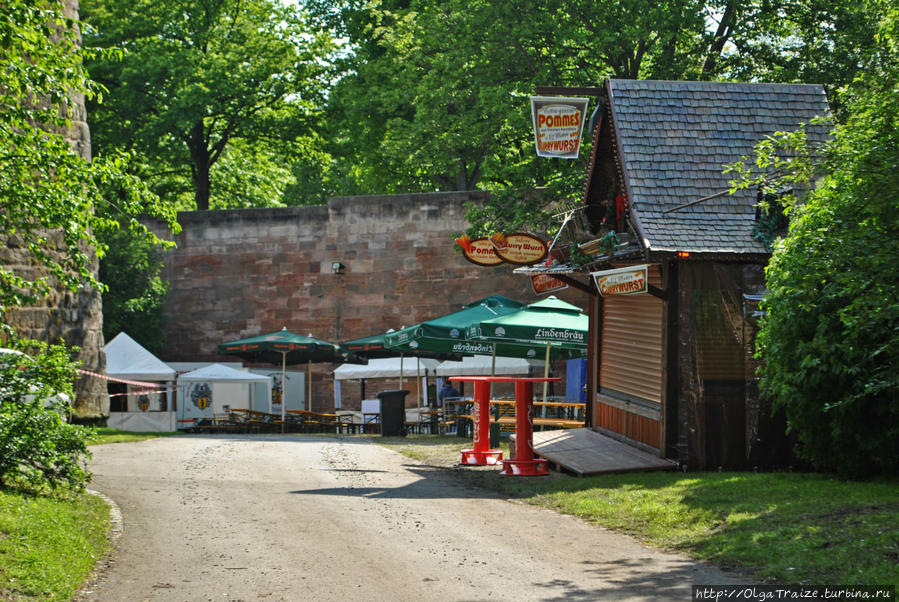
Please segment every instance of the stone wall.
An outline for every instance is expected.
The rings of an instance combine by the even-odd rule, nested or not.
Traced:
[[[215,354],[218,343],[281,329],[337,342],[383,332],[458,310],[465,304],[497,292],[524,302],[537,301],[527,277],[512,274],[512,266],[485,268],[470,263],[454,250],[453,237],[465,229],[464,203],[480,194],[464,192],[333,198],[327,206],[192,212],[178,214],[183,231],[176,237],[177,249],[165,253],[165,277],[171,284],[163,320],[167,341],[163,359],[173,361],[235,360]],[[323,410],[333,408],[332,365],[313,366],[313,408]],[[566,295],[569,301],[583,306],[583,295],[576,292]],[[343,274],[332,273],[331,266],[335,261],[345,265]],[[344,383],[344,398],[353,398],[353,384]],[[370,396],[385,387],[370,385],[365,392]]]
[[[96,289],[83,289],[76,293],[64,289],[56,290],[33,306],[18,308],[8,311],[3,317],[4,322],[11,325],[20,336],[55,343],[61,340],[71,346],[80,347],[77,357],[84,369],[101,372],[106,368],[103,349],[101,295]],[[105,381],[92,377],[82,377],[76,384],[75,413],[81,417],[90,418],[108,413],[108,399]],[[79,155],[86,159],[91,157],[90,139],[83,94],[76,98],[72,124],[65,136]],[[0,256],[0,262],[15,273],[30,276],[37,269],[31,255],[24,249],[17,246],[15,240],[4,237],[4,244]],[[66,15],[77,20],[78,14],[78,0],[65,0]],[[98,266],[96,260],[92,268],[96,274]],[[61,237],[56,237],[57,242],[61,243]]]

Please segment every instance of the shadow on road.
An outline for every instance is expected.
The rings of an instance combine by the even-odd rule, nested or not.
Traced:
[[[465,485],[454,479],[448,473],[449,469],[434,467],[423,467],[419,465],[403,465],[406,470],[420,478],[412,482],[396,487],[384,487],[376,485],[349,485],[341,487],[293,490],[288,493],[298,495],[311,495],[392,499],[463,499],[479,498],[488,499],[504,499],[503,497],[489,490]],[[373,471],[358,469],[333,469],[333,472],[365,473],[386,472],[388,471]]]

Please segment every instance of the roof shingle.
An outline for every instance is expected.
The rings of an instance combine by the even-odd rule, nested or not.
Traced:
[[[732,174],[722,174],[724,166],[752,155],[755,143],[777,131],[791,131],[819,116],[830,116],[823,87],[818,85],[634,80],[608,80],[610,110],[618,135],[619,152],[633,210],[643,229],[650,251],[677,251],[762,254],[767,251],[751,234],[755,218],[755,191],[744,190],[669,213],[664,211],[728,189]],[[815,125],[808,128],[808,138],[812,143],[823,142],[829,133],[825,125]]]

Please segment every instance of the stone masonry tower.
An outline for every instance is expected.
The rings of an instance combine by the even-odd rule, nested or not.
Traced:
[[[84,288],[75,293],[59,288],[34,305],[13,309],[3,316],[3,321],[12,326],[20,336],[53,343],[63,340],[67,345],[80,347],[78,357],[83,369],[98,372],[105,370],[105,357],[103,353],[102,317],[101,296],[99,291],[92,288]],[[105,381],[94,377],[79,378],[75,385],[76,397],[74,411],[79,418],[86,419],[98,418],[107,414],[109,405]],[[86,159],[91,157],[90,138],[83,95],[79,96],[76,101],[72,126],[64,135],[79,155]],[[33,273],[35,264],[27,253],[12,246],[6,239],[4,246],[0,251],[0,261],[15,272],[24,274]],[[78,19],[78,0],[64,0],[66,15],[74,20]],[[99,264],[95,259],[92,269],[96,272]]]

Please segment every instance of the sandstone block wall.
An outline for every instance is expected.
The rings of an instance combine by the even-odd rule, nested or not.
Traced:
[[[176,237],[177,249],[165,253],[165,277],[171,284],[163,319],[167,342],[164,361],[235,361],[215,354],[218,343],[255,335],[283,328],[335,342],[376,334],[455,311],[470,302],[497,292],[524,302],[537,301],[527,277],[512,274],[512,265],[486,269],[470,263],[454,250],[454,236],[466,228],[463,203],[482,194],[464,192],[333,198],[326,206],[218,211],[188,212],[178,215],[183,231]],[[330,373],[334,365],[313,365],[313,409],[323,410],[333,408],[333,380]],[[349,405],[359,396],[352,381],[343,384],[343,395]],[[367,384],[367,397],[399,384]],[[330,270],[333,262],[343,263],[346,272],[338,275]],[[578,292],[566,297],[575,304],[585,302]],[[406,401],[415,405],[414,385],[405,384],[414,391]]]

